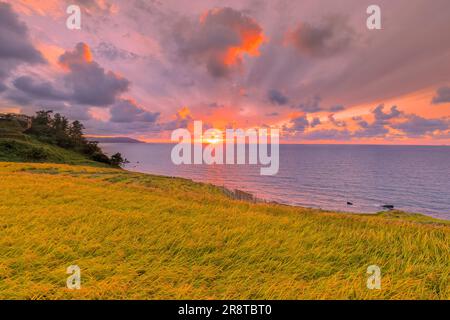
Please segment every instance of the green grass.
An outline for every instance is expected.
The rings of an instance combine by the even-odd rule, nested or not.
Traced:
[[[24,162],[47,163],[54,163],[78,165],[86,165],[100,167],[106,167],[106,165],[89,159],[82,154],[40,141],[34,137],[23,133],[25,129],[17,120],[4,120],[0,119],[0,161],[5,162]]]
[[[0,135],[0,161],[5,162],[26,162],[49,163],[62,163],[77,165],[86,165],[103,167],[107,166],[105,165],[91,160],[79,153],[42,142],[30,136],[21,134],[20,138],[12,133],[8,135]]]
[[[354,215],[269,204],[255,204],[229,199],[219,188],[182,179],[139,174],[116,169],[50,164],[0,163],[0,298],[17,299],[338,299],[450,299],[449,272],[450,260],[449,243],[450,227],[448,223],[419,215],[407,214],[395,211],[376,215]],[[81,268],[82,289],[72,291],[66,288],[66,267],[75,264]],[[377,264],[382,272],[381,290],[366,289],[367,266]]]

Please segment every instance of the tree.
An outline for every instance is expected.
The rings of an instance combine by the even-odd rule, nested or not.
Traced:
[[[45,142],[49,142],[50,138],[52,135],[52,129],[51,125],[52,121],[52,115],[53,111],[47,111],[41,110],[43,111],[38,111],[34,117],[32,117],[32,121],[31,126],[28,130],[25,131],[26,134],[31,134],[41,138],[42,139],[47,141]]]
[[[97,142],[89,141],[84,137],[83,131],[85,128],[82,123],[76,120],[69,124],[69,120],[57,112],[53,117],[52,115],[53,111],[38,111],[32,120],[31,126],[25,133],[35,136],[38,139],[47,143],[57,145],[63,148],[75,151],[82,154],[95,161],[105,163],[116,167],[120,167],[129,162],[119,153],[114,154],[111,158],[104,154]],[[40,153],[36,152],[31,156],[38,157]]]
[[[58,113],[57,112],[54,116],[52,121],[51,122],[52,126],[56,133],[67,133],[69,125],[68,120],[63,116],[62,116]]]
[[[42,110],[37,112],[35,117],[33,117],[33,124],[37,126],[46,126],[48,127],[52,121],[52,116],[50,115],[54,112],[50,110],[46,111]]]
[[[122,153],[117,153],[113,155],[112,155],[110,159],[110,164],[113,166],[117,167],[121,167],[129,162],[128,160],[123,158],[121,154]]]
[[[83,130],[85,129],[83,125],[77,120],[73,121],[68,130],[68,134],[75,146],[80,146],[86,143],[86,141],[83,136]]]
[[[64,148],[68,148],[73,147],[74,144],[68,134],[69,124],[68,120],[63,116],[62,116],[58,113],[56,113],[53,118],[51,122],[52,127],[54,136],[55,138],[55,143],[59,146]]]

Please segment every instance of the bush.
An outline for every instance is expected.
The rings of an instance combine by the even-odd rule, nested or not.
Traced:
[[[110,159],[110,164],[113,166],[117,167],[121,167],[130,162],[126,159],[124,159],[120,153],[115,153],[117,154],[112,155]]]
[[[79,153],[92,160],[99,162],[116,166],[120,166],[127,162],[119,155],[114,155],[111,159],[105,155],[96,142],[89,141],[85,138],[83,133],[84,127],[82,123],[78,121],[69,122],[65,117],[57,113],[54,116],[52,111],[38,111],[35,116],[31,119],[31,127],[24,132],[33,136],[40,141],[49,144],[58,146]],[[43,159],[46,153],[41,150],[30,151],[29,157],[33,159]]]
[[[47,159],[47,155],[44,149],[42,148],[34,147],[32,148],[26,152],[25,157],[31,160],[43,160]]]
[[[91,159],[98,162],[109,164],[111,164],[111,162],[109,158],[104,154],[100,152],[96,152],[91,155]]]
[[[3,150],[5,152],[10,152],[16,149],[16,145],[15,141],[7,140],[2,140],[4,141],[0,141],[0,150]]]

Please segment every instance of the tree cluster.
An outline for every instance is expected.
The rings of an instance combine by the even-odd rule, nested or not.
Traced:
[[[38,140],[80,153],[95,161],[104,163],[119,167],[127,163],[127,160],[122,158],[121,154],[117,153],[109,157],[103,153],[97,142],[86,139],[83,132],[85,128],[81,122],[77,121],[70,122],[68,119],[58,113],[53,115],[53,111],[38,111],[35,116],[32,117],[31,127],[24,132],[37,138]]]

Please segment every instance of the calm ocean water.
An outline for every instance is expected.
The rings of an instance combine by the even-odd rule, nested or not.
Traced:
[[[195,180],[247,191],[261,198],[287,204],[351,212],[375,213],[382,210],[381,205],[388,204],[402,210],[427,214],[436,217],[450,220],[450,147],[440,146],[379,146],[357,145],[280,145],[280,170],[276,176],[261,176],[257,165],[172,165],[170,155],[173,144],[134,144],[116,143],[100,145],[108,153],[120,152],[131,162],[126,168],[133,171],[188,178]],[[347,201],[353,202],[353,206],[347,205]]]

